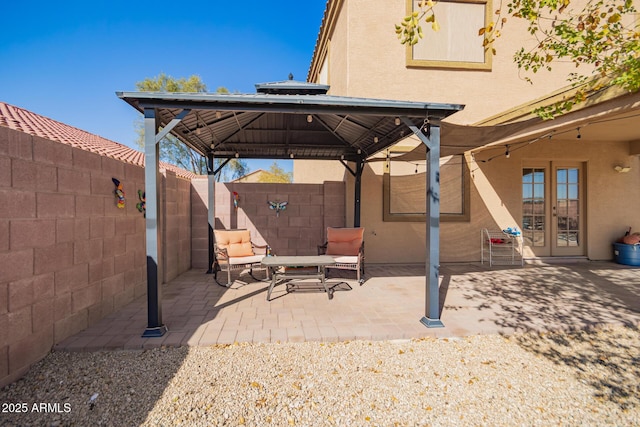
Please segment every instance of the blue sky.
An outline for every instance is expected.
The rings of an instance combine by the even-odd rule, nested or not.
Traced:
[[[6,1],[0,14],[0,100],[135,148],[134,122],[139,113],[115,95],[115,91],[133,91],[137,81],[163,73],[176,77],[200,76],[211,92],[221,85],[233,92],[254,93],[256,83],[285,80],[290,72],[298,80],[305,80],[325,7],[325,0],[226,1],[147,2],[110,0],[54,2],[53,1]],[[268,168],[272,161],[250,161],[251,168]],[[280,164],[290,171],[290,161]]]

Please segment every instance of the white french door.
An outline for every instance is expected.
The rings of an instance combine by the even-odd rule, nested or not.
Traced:
[[[522,173],[522,227],[524,242],[536,256],[584,256],[586,252],[586,238],[585,234],[586,214],[584,199],[585,190],[584,165],[579,162],[554,162],[537,162],[524,165]]]

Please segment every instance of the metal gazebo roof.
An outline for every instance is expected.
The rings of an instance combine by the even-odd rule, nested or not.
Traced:
[[[256,84],[256,94],[171,93],[147,92],[117,92],[117,96],[142,112],[147,108],[155,108],[160,127],[165,127],[182,114],[183,116],[170,132],[205,157],[210,154],[220,158],[281,158],[343,160],[353,161],[370,156],[398,142],[411,134],[401,116],[421,129],[427,119],[432,125],[439,125],[440,120],[462,109],[462,105],[346,97],[326,95],[329,86],[289,80],[281,82]]]

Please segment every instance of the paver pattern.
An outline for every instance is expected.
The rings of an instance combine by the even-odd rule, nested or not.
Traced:
[[[490,268],[480,264],[448,264],[440,266],[440,288],[443,328],[428,329],[418,321],[425,315],[425,286],[424,265],[367,265],[364,285],[359,286],[351,272],[334,272],[327,281],[335,291],[333,299],[328,300],[319,283],[301,283],[291,292],[287,293],[284,285],[275,288],[270,302],[266,300],[268,282],[256,282],[247,274],[236,275],[231,289],[215,285],[213,277],[198,270],[191,270],[163,286],[163,320],[170,331],[160,338],[141,338],[147,323],[146,296],[138,299],[84,331],[57,344],[56,350],[79,351],[150,348],[166,346],[206,346],[214,344],[317,341],[328,342],[359,340],[401,340],[430,337],[457,337],[481,334],[511,334],[515,332],[580,329],[594,325],[615,324],[640,325],[640,269],[607,262],[580,262],[568,264],[548,264]]]

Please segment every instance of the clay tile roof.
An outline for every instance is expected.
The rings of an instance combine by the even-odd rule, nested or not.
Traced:
[[[74,127],[0,101],[0,125],[8,128],[68,145],[131,164],[144,167],[144,153],[121,144]],[[198,175],[176,166],[160,161],[160,168],[172,171],[179,177],[191,179]]]

